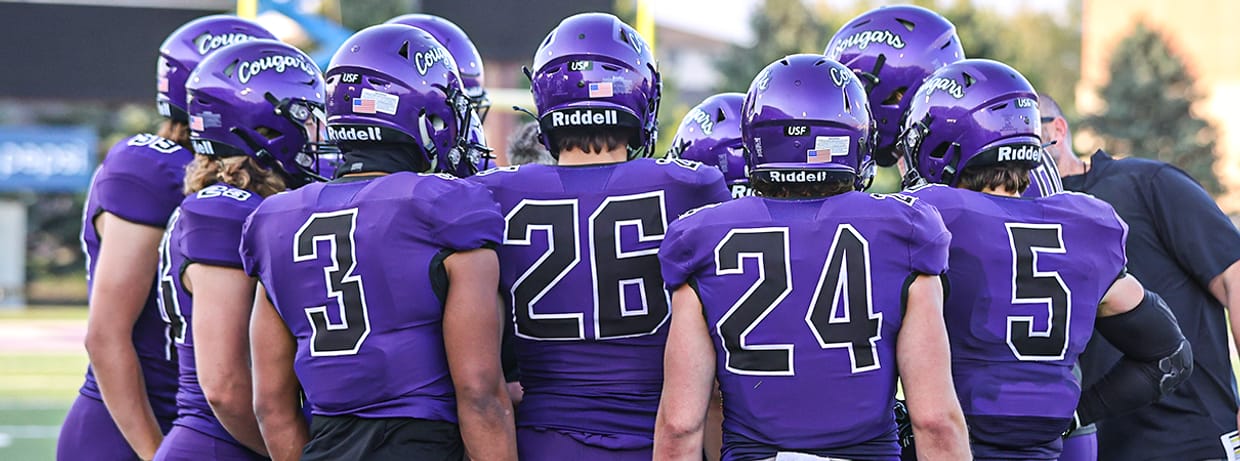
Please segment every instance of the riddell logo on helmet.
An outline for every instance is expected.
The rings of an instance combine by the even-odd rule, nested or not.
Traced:
[[[331,141],[382,141],[381,130],[377,127],[341,127],[337,128],[328,126],[328,136]]]
[[[253,36],[241,33],[232,33],[221,35],[214,35],[208,32],[196,37],[193,42],[197,51],[200,55],[205,55],[209,52],[227,45],[255,39]]]
[[[574,126],[586,126],[597,125],[601,126],[618,125],[618,115],[616,110],[604,110],[598,111],[585,109],[583,110],[560,112],[553,112],[551,115],[551,123],[552,127]]]
[[[942,91],[947,93],[956,99],[962,99],[964,96],[964,87],[953,79],[941,77],[937,77],[927,81],[924,85],[926,96],[930,96],[936,91]]]
[[[831,175],[825,171],[800,171],[790,172],[772,171],[768,173],[770,181],[775,182],[817,182],[826,181]]]
[[[1007,146],[1002,146],[998,148],[998,154],[997,161],[1001,162],[1008,161],[1028,161],[1039,162],[1041,159],[1041,148],[1031,145],[1024,145],[1015,147]]]
[[[837,60],[845,50],[855,47],[859,50],[865,50],[870,44],[877,43],[883,43],[895,49],[903,49],[906,45],[901,36],[888,30],[866,30],[849,36],[840,41],[832,48],[830,57]]]

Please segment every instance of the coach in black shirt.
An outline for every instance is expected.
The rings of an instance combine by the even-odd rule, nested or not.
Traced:
[[[1071,135],[1058,104],[1045,95],[1039,95],[1044,141],[1056,143],[1047,149],[1057,160],[1065,190],[1089,193],[1111,204],[1129,227],[1127,243],[1128,269],[1149,289],[1161,295],[1173,311],[1184,334],[1192,345],[1195,367],[1190,379],[1158,402],[1127,415],[1110,418],[1098,423],[1099,461],[1165,460],[1170,461],[1225,459],[1220,435],[1237,429],[1237,402],[1235,381],[1229,355],[1226,310],[1240,308],[1240,233],[1199,184],[1182,170],[1163,162],[1137,158],[1115,159],[1100,150],[1086,164],[1071,151]],[[1122,355],[1105,340],[1096,334],[1080,359],[1086,387],[1106,373]],[[1240,312],[1232,312],[1232,331],[1240,331]]]

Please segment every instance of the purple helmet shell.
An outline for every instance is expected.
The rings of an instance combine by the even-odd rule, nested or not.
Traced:
[[[720,169],[729,184],[748,184],[743,142],[741,138],[741,110],[746,96],[742,93],[731,92],[714,95],[709,97],[689,111],[683,119],[673,140],[668,156],[697,161]]]
[[[450,52],[431,35],[422,29],[400,24],[386,24],[369,27],[349,37],[333,57],[326,74],[329,137],[337,142],[407,143],[418,147],[418,163],[428,170],[466,176],[472,174],[476,166],[467,159],[469,151],[468,133],[473,113],[461,83],[456,65]]]
[[[319,177],[317,150],[325,125],[324,99],[325,87],[319,69],[307,55],[296,48],[275,40],[260,39],[242,42],[224,47],[202,61],[191,74],[185,87],[192,144],[196,153],[217,156],[247,155],[257,159],[260,165],[282,172],[293,188]]]
[[[910,172],[930,182],[956,186],[962,169],[1007,162],[1021,162],[1033,167],[1041,163],[1040,117],[1035,89],[1020,73],[1003,63],[982,59],[968,59],[946,66],[932,74],[913,97],[897,147],[911,164]]]
[[[782,58],[763,69],[751,84],[743,106],[741,131],[751,178],[761,176],[770,182],[811,182],[825,179],[833,172],[844,172],[855,176],[857,188],[867,188],[874,172],[871,154],[874,133],[873,122],[865,92],[859,79],[845,66],[822,55],[798,54]]]
[[[965,58],[955,27],[951,22],[933,11],[915,5],[898,5],[877,8],[858,16],[845,25],[833,36],[824,53],[852,69],[865,84],[872,112],[878,127],[878,143],[874,152],[876,162],[881,166],[892,166],[895,162],[897,153],[893,151],[896,136],[900,133],[902,119],[908,107],[908,96],[914,95],[926,77],[939,68]]]
[[[483,60],[475,45],[464,31],[456,24],[442,17],[426,14],[406,14],[388,20],[386,24],[404,24],[422,29],[429,33],[448,49],[456,62],[465,92],[481,119],[485,119],[491,104],[486,92]]]
[[[196,19],[183,25],[171,33],[160,46],[157,67],[157,107],[161,115],[176,121],[187,122],[185,86],[190,74],[207,55],[227,45],[244,41],[258,39],[276,39],[271,33],[256,23],[232,15],[213,15]]]
[[[566,18],[546,36],[534,56],[531,87],[543,135],[543,142],[553,154],[559,156],[551,140],[558,128],[609,126],[631,128],[635,133],[630,149],[630,157],[652,155],[657,133],[657,115],[661,89],[659,76],[650,47],[634,29],[613,15],[601,13],[583,13]]]

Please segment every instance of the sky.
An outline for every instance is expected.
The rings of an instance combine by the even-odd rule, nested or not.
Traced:
[[[742,43],[749,43],[753,41],[748,25],[748,16],[762,0],[689,0],[663,1],[648,0],[651,4],[656,21],[662,24],[679,27],[709,36]],[[1032,2],[1025,0],[974,0],[980,5],[1000,9],[1015,9],[1022,6],[1054,12],[1063,12],[1066,8],[1069,0],[1043,0]],[[854,2],[847,0],[826,0],[832,4],[848,5]],[[888,3],[905,3],[897,1]]]

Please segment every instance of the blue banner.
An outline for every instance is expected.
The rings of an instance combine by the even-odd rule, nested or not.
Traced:
[[[33,127],[0,127],[0,191],[28,190],[74,192],[83,191],[88,188],[95,165],[98,136],[92,128],[76,126],[62,127],[37,126]]]

